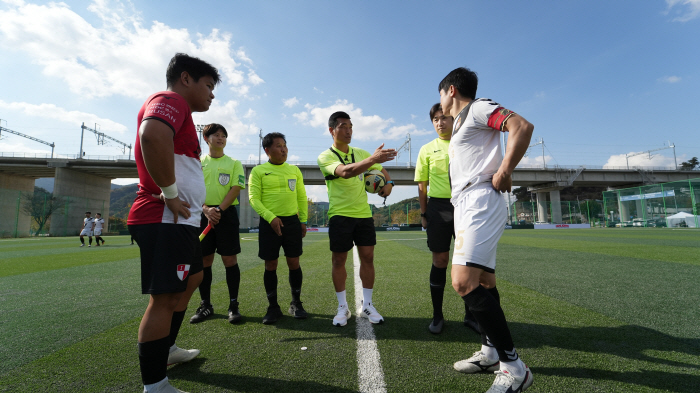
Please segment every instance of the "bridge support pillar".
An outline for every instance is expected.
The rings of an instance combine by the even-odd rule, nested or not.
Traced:
[[[22,211],[23,200],[22,195],[27,194],[33,194],[35,179],[29,177],[0,173],[0,237],[12,237],[29,236],[31,225],[31,216]]]
[[[550,196],[551,208],[550,206],[551,214],[551,223],[556,224],[562,224],[562,214],[560,198],[560,190],[553,190],[549,192]]]
[[[620,221],[622,222],[626,222],[631,221],[631,215],[629,210],[629,204],[626,202],[619,201],[618,203],[620,216]]]
[[[254,211],[250,205],[249,200],[248,189],[242,189],[239,195],[239,216],[240,220],[239,228],[247,228],[258,225],[258,214]]]
[[[111,185],[111,179],[62,167],[56,168],[54,188],[54,196],[62,197],[67,204],[52,215],[50,232],[51,236],[71,236],[79,234],[86,211],[90,211],[95,218],[96,213],[100,213],[105,221],[104,232],[108,227]]]
[[[537,198],[537,222],[548,222],[548,211],[546,201],[547,203],[547,192],[536,192]]]
[[[636,211],[635,218],[639,218],[641,219],[645,217],[645,205],[642,200],[637,200],[636,203]]]

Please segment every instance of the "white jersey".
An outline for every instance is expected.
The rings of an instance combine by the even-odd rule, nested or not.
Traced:
[[[454,131],[449,145],[450,177],[452,192],[452,204],[456,205],[464,197],[465,191],[468,187],[479,183],[490,182],[494,174],[498,171],[503,158],[500,138],[500,134],[506,121],[514,112],[503,108],[499,104],[488,99],[475,99],[466,113],[461,113],[457,116],[453,127]]]
[[[84,226],[83,230],[88,231],[92,231],[95,223],[94,222],[94,218],[90,217],[91,218],[86,217],[84,220]]]
[[[94,219],[94,227],[95,231],[101,231],[103,228],[104,222],[104,218]]]

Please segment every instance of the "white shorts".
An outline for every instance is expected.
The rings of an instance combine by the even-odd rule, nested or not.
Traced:
[[[83,229],[80,234],[80,236],[93,236],[93,232],[91,230]]]
[[[102,229],[95,229],[94,231],[94,235],[96,236],[100,236],[102,233]]]
[[[477,267],[491,273],[495,272],[497,244],[504,230],[507,219],[507,208],[501,193],[493,189],[491,182],[476,185],[474,189],[466,192],[464,197],[455,205],[454,215],[455,241],[452,264]]]

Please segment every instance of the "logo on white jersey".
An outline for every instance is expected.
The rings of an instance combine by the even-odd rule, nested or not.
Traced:
[[[190,268],[190,264],[179,264],[181,265],[177,265],[177,274],[178,278],[182,281],[188,276]]]

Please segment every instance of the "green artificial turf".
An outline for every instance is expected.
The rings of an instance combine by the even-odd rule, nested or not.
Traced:
[[[659,229],[618,228],[581,230],[507,230],[499,244],[497,276],[502,303],[518,352],[534,373],[535,382],[529,392],[694,392],[700,384],[700,290],[700,231]],[[140,291],[140,272],[137,246],[130,246],[128,237],[107,237],[107,247],[78,248],[78,238],[13,239],[0,241],[0,392],[93,392],[142,391],[136,351],[137,327],[148,300]],[[177,343],[182,347],[201,349],[201,356],[189,363],[170,367],[168,374],[174,386],[189,392],[357,392],[358,378],[355,314],[345,328],[330,325],[337,304],[330,278],[330,255],[326,234],[308,234],[301,259],[304,276],[302,299],[311,318],[299,321],[287,316],[271,327],[260,323],[268,304],[262,283],[263,263],[257,257],[257,235],[242,234],[240,310],[246,321],[238,326],[226,322],[227,292],[221,260],[215,259],[212,295],[216,316],[195,326],[186,322],[198,305],[198,292],[193,297]],[[388,392],[486,392],[494,375],[463,375],[452,370],[452,362],[468,357],[480,347],[480,337],[461,324],[465,304],[447,283],[444,308],[447,321],[443,334],[433,335],[426,331],[432,314],[428,280],[431,257],[426,245],[424,232],[378,232],[374,303],[387,322],[373,326]],[[278,270],[280,304],[285,311],[290,299],[286,265],[281,258]],[[352,255],[348,260],[348,303],[354,303]]]

